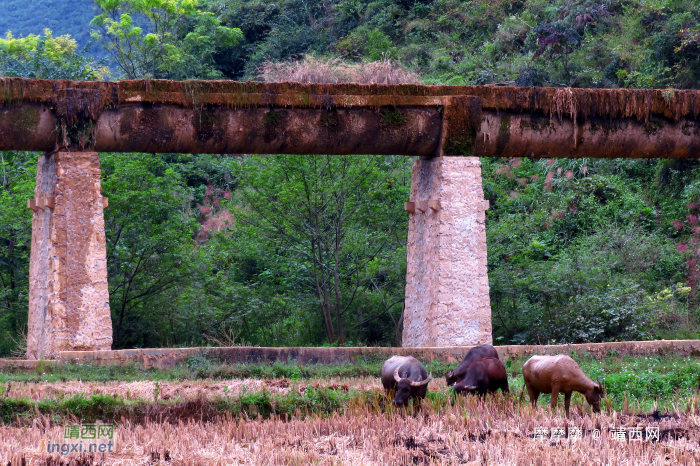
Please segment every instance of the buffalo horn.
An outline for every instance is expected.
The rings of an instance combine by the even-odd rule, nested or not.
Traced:
[[[432,379],[432,373],[430,373],[427,378],[426,380],[422,381],[411,382],[410,386],[420,386],[428,384]]]
[[[464,387],[468,390],[475,390],[479,387],[471,385],[469,386]]]
[[[401,380],[401,378],[398,373],[400,368],[397,367],[394,372],[394,380],[395,378],[396,382],[400,382]]]

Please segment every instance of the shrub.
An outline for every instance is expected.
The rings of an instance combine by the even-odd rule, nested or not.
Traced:
[[[359,63],[352,63],[336,58],[323,59],[307,55],[302,60],[282,62],[265,62],[259,71],[259,77],[268,82],[332,83],[350,83],[369,84],[373,83],[386,84],[420,84],[419,75],[407,69],[394,60],[383,60]]]

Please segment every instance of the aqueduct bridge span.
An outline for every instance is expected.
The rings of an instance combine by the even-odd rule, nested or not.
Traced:
[[[404,208],[409,212],[408,261],[403,346],[425,347],[470,345],[491,342],[491,318],[486,264],[485,211],[478,156],[536,157],[628,157],[673,158],[696,157],[700,152],[700,93],[695,91],[562,89],[477,86],[359,85],[315,85],[213,81],[164,81],[76,82],[1,78],[0,83],[0,150],[40,151],[35,196],[27,205],[34,212],[30,268],[28,355],[30,359],[56,357],[59,351],[110,350],[112,334],[108,292],[103,210],[107,200],[101,196],[99,152],[160,152],[242,154],[387,154],[420,156],[413,168],[411,195]]]

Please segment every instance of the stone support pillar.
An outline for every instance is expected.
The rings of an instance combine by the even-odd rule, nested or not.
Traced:
[[[481,167],[479,157],[421,157],[413,166],[410,200],[406,205],[409,216],[407,278],[403,338],[403,347],[465,346],[492,343],[485,226],[485,204],[482,187]]]
[[[27,359],[51,359],[57,357],[59,351],[94,350],[110,350],[112,341],[112,331],[107,280],[106,253],[103,208],[107,202],[101,193],[99,156],[94,152],[60,152],[39,157],[35,198],[28,202],[28,207],[34,211],[30,264],[29,309]]]

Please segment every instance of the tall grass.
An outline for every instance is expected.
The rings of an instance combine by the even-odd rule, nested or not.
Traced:
[[[407,69],[397,62],[390,60],[383,60],[371,62],[354,63],[335,58],[324,59],[307,55],[302,60],[276,63],[272,62],[266,62],[259,71],[259,77],[268,82],[330,83],[335,84],[342,83],[377,84],[420,84],[421,82],[418,74]]]
[[[481,465],[485,464],[540,465],[607,464],[684,465],[699,464],[700,419],[692,409],[675,411],[669,416],[660,418],[622,414],[604,409],[602,414],[590,414],[582,403],[572,405],[572,418],[568,420],[539,407],[535,410],[511,396],[459,397],[453,406],[447,397],[429,397],[420,406],[412,405],[407,409],[395,409],[383,393],[377,392],[363,397],[351,397],[342,412],[331,412],[270,414],[266,417],[263,412],[237,417],[227,414],[210,419],[147,420],[143,423],[135,423],[129,418],[121,419],[114,428],[118,451],[103,458],[85,459],[83,465],[104,464],[145,464],[210,465],[233,464],[260,465],[448,465]],[[5,464],[20,465],[23,459],[31,464],[57,464],[75,457],[53,458],[54,463],[48,463],[48,455],[36,453],[42,439],[61,443],[63,431],[49,416],[41,414],[36,416],[31,426],[0,426],[0,460]],[[659,442],[647,438],[638,442],[615,440],[610,432],[621,427],[659,427]],[[573,427],[581,427],[583,434],[582,439],[538,440],[533,437],[537,428],[563,427],[565,433]],[[592,433],[597,429],[602,435],[598,438]]]
[[[227,365],[199,356],[172,370],[144,370],[135,366],[121,367],[62,366],[35,372],[0,373],[0,464],[61,466],[156,464],[199,465],[247,464],[252,465],[442,465],[470,465],[677,464],[700,465],[700,407],[698,389],[699,364],[696,358],[666,358],[636,357],[596,359],[575,356],[583,370],[595,380],[601,380],[608,390],[600,414],[593,414],[582,395],[573,395],[570,420],[563,417],[563,399],[553,414],[544,395],[534,410],[522,393],[522,358],[506,360],[512,394],[477,397],[454,397],[441,376],[456,365],[426,361],[425,366],[436,376],[425,401],[397,410],[377,379],[382,361],[366,361],[336,366],[303,366],[279,364]],[[42,440],[62,441],[63,425],[95,422],[115,423],[118,451],[105,457],[50,456],[36,452]],[[660,441],[618,441],[611,436],[612,428],[659,427]],[[581,427],[584,435],[580,440],[534,440],[536,428]],[[593,437],[594,428],[603,434],[600,438]]]

